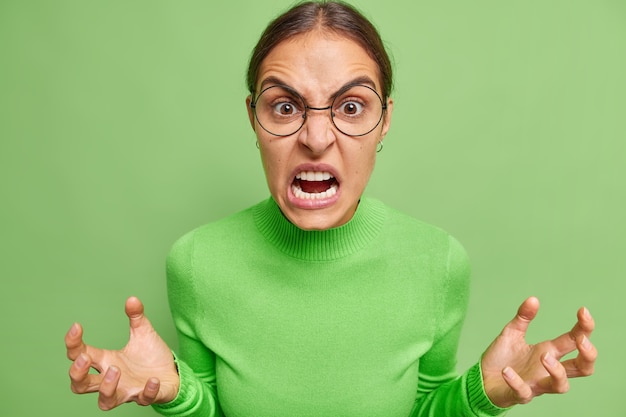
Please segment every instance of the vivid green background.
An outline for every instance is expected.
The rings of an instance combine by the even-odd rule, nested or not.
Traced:
[[[0,90],[1,266],[0,316],[2,321],[0,412],[3,416],[100,416],[95,397],[70,394],[63,335],[75,320],[84,324],[89,343],[108,348],[122,347],[127,337],[123,303],[128,295],[140,295],[156,328],[174,348],[176,343],[164,286],[164,259],[172,242],[189,229],[249,206],[268,195],[245,109],[244,73],[249,53],[266,22],[291,1],[69,1],[0,0]],[[623,416],[624,366],[625,219],[626,139],[626,2],[619,0],[554,0],[398,1],[362,0],[354,2],[377,24],[394,57],[397,77],[394,122],[367,193],[412,215],[446,228],[463,242],[472,257],[474,273],[471,302],[459,354],[460,372],[473,364],[527,295],[540,296],[542,309],[528,336],[531,342],[551,338],[571,328],[578,306],[588,305],[598,324],[593,340],[601,352],[594,377],[573,381],[570,394],[539,398],[510,412],[509,416]],[[151,416],[154,411],[129,404],[108,413],[112,416]]]

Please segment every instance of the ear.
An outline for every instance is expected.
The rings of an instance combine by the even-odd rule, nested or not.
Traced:
[[[251,95],[248,95],[245,101],[246,103],[246,107],[248,114],[250,124],[254,132],[255,130],[255,118],[254,113],[251,106],[252,99]]]
[[[383,140],[390,129],[393,109],[393,99],[389,98],[387,100],[387,108],[383,117],[382,125],[381,136],[380,140]]]

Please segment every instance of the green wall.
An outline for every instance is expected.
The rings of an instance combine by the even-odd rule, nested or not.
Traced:
[[[49,415],[100,416],[95,397],[71,395],[62,336],[75,320],[85,324],[87,342],[112,349],[124,345],[127,332],[123,304],[129,294],[141,297],[156,328],[173,347],[176,343],[164,289],[164,259],[171,243],[189,229],[249,206],[268,195],[245,109],[244,75],[248,54],[267,21],[291,1],[56,1],[0,0],[0,104],[1,264],[3,269],[0,311],[3,332],[0,354],[4,361],[0,378],[1,414],[12,417]],[[473,261],[474,276],[470,308],[460,348],[460,371],[472,365],[527,295],[538,295],[543,307],[528,336],[531,342],[553,337],[571,328],[577,307],[587,305],[597,320],[594,341],[601,352],[594,377],[573,382],[569,395],[544,397],[510,412],[509,417],[624,415],[620,397],[624,387],[624,318],[626,163],[626,3],[619,0],[556,0],[398,1],[362,0],[355,3],[377,23],[394,57],[397,73],[394,120],[368,191],[392,206],[447,229],[464,243]],[[130,405],[108,413],[113,416],[151,416],[153,410]]]

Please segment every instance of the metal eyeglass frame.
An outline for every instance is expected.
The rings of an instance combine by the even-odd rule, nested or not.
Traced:
[[[287,85],[279,84],[274,84],[262,90],[255,99],[251,101],[250,106],[259,125],[264,130],[274,136],[281,137],[285,137],[290,136],[298,132],[305,124],[307,117],[307,110],[321,111],[330,110],[330,117],[331,121],[337,130],[346,136],[355,137],[361,137],[370,133],[379,126],[387,109],[387,103],[383,100],[378,92],[373,88],[367,85],[360,83],[353,83],[345,86],[334,95],[330,105],[325,107],[314,107],[307,105],[303,97],[295,90]],[[357,86],[366,88],[375,93],[381,104],[381,114],[376,124],[371,129],[364,133],[356,135],[346,133],[337,126],[334,119],[335,115],[332,111],[335,101],[339,97],[345,92],[352,88]],[[265,128],[259,119],[256,111],[256,107],[258,99],[265,91],[277,87],[283,88],[300,100],[304,108],[304,112],[302,116],[303,120],[300,126],[294,131],[288,134],[277,134]]]

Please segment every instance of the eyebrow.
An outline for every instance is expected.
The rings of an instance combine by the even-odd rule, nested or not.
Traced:
[[[366,85],[371,87],[376,91],[376,83],[368,76],[359,76],[349,81],[332,93],[330,97],[334,97],[342,90],[349,86],[356,85]],[[263,91],[267,85],[281,85],[289,87],[292,90],[300,95],[301,95],[297,90],[290,86],[279,78],[274,76],[269,76],[262,81],[260,87],[260,91]]]

